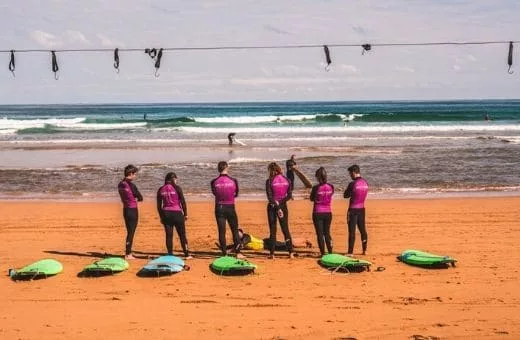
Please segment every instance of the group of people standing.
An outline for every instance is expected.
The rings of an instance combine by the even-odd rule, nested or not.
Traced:
[[[265,190],[267,198],[267,216],[269,227],[269,242],[266,243],[270,259],[274,259],[278,243],[276,239],[278,223],[284,236],[283,243],[291,259],[295,256],[292,237],[289,228],[289,211],[286,203],[292,199],[294,176],[290,176],[292,168],[297,164],[292,156],[286,164],[289,176],[285,176],[281,167],[274,161],[267,166],[268,177],[265,183]],[[240,251],[244,248],[243,233],[239,228],[238,218],[235,207],[235,200],[239,193],[238,181],[229,175],[229,163],[222,161],[217,164],[218,176],[211,181],[210,186],[215,199],[215,217],[218,231],[219,245],[222,255],[226,255],[230,249],[237,258],[244,258]],[[187,205],[182,189],[177,183],[177,175],[173,172],[168,172],[165,177],[164,184],[158,189],[156,199],[158,213],[165,230],[166,246],[169,255],[173,255],[173,233],[176,229],[186,259],[191,258],[188,247],[185,222],[188,218]],[[310,200],[314,202],[312,216],[321,255],[333,252],[333,245],[330,230],[332,219],[331,203],[334,192],[334,186],[328,182],[327,173],[323,166],[315,171],[315,177],[318,183],[311,188]],[[368,183],[361,177],[359,165],[353,165],[347,169],[352,179],[343,196],[350,199],[347,216],[348,234],[348,255],[353,255],[356,227],[360,230],[363,254],[367,248],[367,235],[365,223],[365,208],[364,203],[368,193]],[[134,259],[132,252],[132,245],[138,221],[137,201],[142,201],[143,197],[133,182],[138,171],[134,165],[128,165],[124,170],[124,178],[117,187],[123,204],[123,215],[127,232],[125,254],[125,259]],[[234,244],[228,248],[226,244],[226,224],[230,228]]]

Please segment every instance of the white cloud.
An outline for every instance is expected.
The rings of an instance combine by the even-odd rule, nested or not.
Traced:
[[[355,74],[359,73],[359,69],[354,65],[346,64],[340,64],[339,69],[341,73],[346,74]]]
[[[86,38],[82,32],[71,30],[66,30],[65,33],[68,39],[68,41],[73,43],[78,42],[89,45],[90,43]]]
[[[61,38],[50,33],[38,30],[33,30],[35,31],[30,32],[30,36],[36,43],[45,48],[49,48],[50,49],[59,47],[63,45]]]

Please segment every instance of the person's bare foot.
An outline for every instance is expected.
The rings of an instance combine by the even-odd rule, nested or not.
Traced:
[[[186,260],[193,259],[193,256],[189,255],[188,255],[183,258]]]
[[[290,253],[289,256],[290,259],[294,259],[295,258],[295,254],[294,253]]]
[[[346,256],[349,257],[354,257],[354,254],[352,253],[347,253]]]
[[[270,254],[270,256],[269,254],[267,258],[270,259],[274,260],[275,258],[274,254]]]
[[[125,254],[125,259],[128,260],[133,260],[137,258],[135,257],[131,254],[127,254],[126,256]]]
[[[246,257],[246,256],[240,253],[237,253],[236,256],[237,259],[245,259]]]

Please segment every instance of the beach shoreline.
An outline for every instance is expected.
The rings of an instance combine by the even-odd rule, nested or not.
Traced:
[[[9,268],[18,268],[40,258],[55,258],[64,264],[64,272],[46,280],[13,283],[7,276],[1,277],[3,288],[0,292],[4,307],[0,311],[1,326],[0,337],[32,339],[83,339],[101,337],[119,338],[123,337],[167,339],[181,334],[186,339],[225,337],[229,339],[299,339],[304,338],[337,339],[352,337],[359,339],[399,338],[432,339],[497,338],[517,338],[520,332],[518,259],[520,255],[516,240],[520,239],[520,196],[482,197],[411,199],[367,199],[368,254],[361,257],[359,235],[356,241],[355,256],[372,261],[373,271],[348,274],[331,274],[317,264],[317,248],[311,218],[312,202],[300,199],[288,202],[292,236],[309,238],[315,247],[308,249],[298,249],[298,259],[289,260],[286,253],[280,252],[275,261],[266,260],[267,252],[245,251],[247,257],[259,267],[255,275],[243,277],[221,277],[210,272],[207,265],[220,254],[214,244],[217,238],[212,200],[188,201],[187,233],[194,259],[189,261],[192,270],[169,277],[146,279],[137,277],[136,272],[151,258],[164,253],[164,232],[159,222],[154,202],[148,196],[140,207],[140,220],[133,248],[140,258],[131,262],[127,272],[104,278],[80,278],[76,276],[83,266],[109,254],[122,256],[125,233],[121,213],[121,203],[115,200],[104,202],[62,201],[0,201],[0,257],[4,273]],[[457,267],[443,270],[430,270],[413,267],[397,262],[396,256],[408,247],[456,257]],[[240,227],[257,237],[265,237],[268,231],[264,200],[238,200],[237,205]],[[334,199],[332,234],[335,252],[344,253],[346,248],[346,200]],[[177,234],[174,239],[175,253],[180,255]],[[380,272],[373,270],[381,266],[387,270]]]

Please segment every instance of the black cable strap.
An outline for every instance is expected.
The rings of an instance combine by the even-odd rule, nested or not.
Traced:
[[[329,49],[327,45],[323,45],[323,47],[325,55],[327,66],[326,64],[325,70],[329,72],[330,66],[332,62],[330,55],[330,53]]]
[[[59,71],[59,67],[58,65],[56,56],[55,51],[51,51],[52,57],[52,72],[54,72],[54,76],[57,81],[59,77],[57,73]]]
[[[117,73],[119,73],[119,62],[120,64],[119,57],[119,49],[117,48],[115,48],[114,53],[114,65],[113,65],[116,70]]]
[[[14,50],[12,50],[10,51],[10,55],[9,70],[12,72],[13,76],[14,78],[15,76],[15,72],[14,74],[15,68],[15,59]]]

